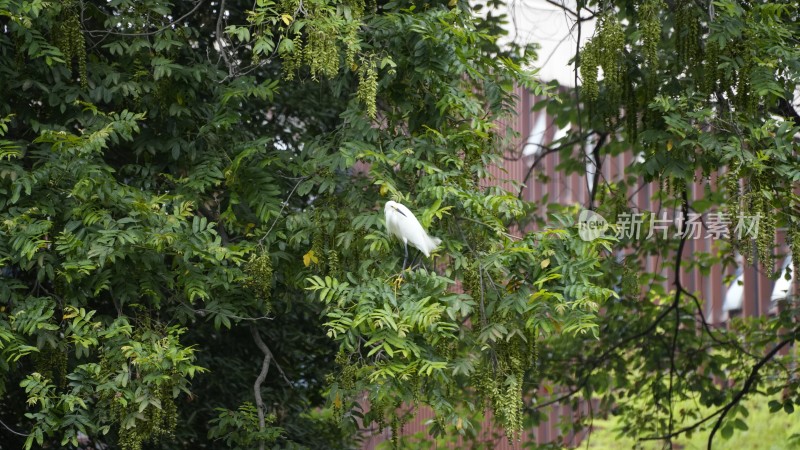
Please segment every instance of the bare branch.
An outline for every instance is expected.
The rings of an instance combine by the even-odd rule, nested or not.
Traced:
[[[254,384],[254,395],[257,408],[259,424],[259,431],[263,432],[265,427],[265,406],[261,394],[261,386],[267,375],[272,357],[272,354],[266,345],[262,340],[256,326],[250,326],[251,333],[256,344],[264,354],[261,370]],[[262,440],[259,444],[259,450],[264,450],[264,443]]]

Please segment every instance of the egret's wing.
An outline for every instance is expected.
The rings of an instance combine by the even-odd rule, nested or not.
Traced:
[[[392,201],[385,206],[385,219],[388,232],[423,252],[427,256],[441,243],[440,239],[430,237],[412,212],[406,206]]]
[[[398,214],[399,227],[401,236],[406,238],[410,244],[421,251],[427,256],[436,248],[441,241],[430,237],[424,229],[418,220],[410,210],[402,204],[398,204],[398,210],[404,214]]]

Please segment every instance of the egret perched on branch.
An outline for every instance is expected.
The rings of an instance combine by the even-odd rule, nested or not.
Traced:
[[[405,258],[403,264],[403,270],[405,270],[408,254],[408,243],[418,249],[428,257],[432,251],[436,249],[441,242],[441,239],[429,236],[412,212],[405,206],[394,201],[388,201],[385,205],[385,219],[388,232],[392,234],[404,242],[405,250]]]

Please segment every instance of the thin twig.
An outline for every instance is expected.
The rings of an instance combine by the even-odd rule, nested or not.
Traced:
[[[282,206],[277,216],[268,230],[262,238],[258,242],[260,246],[263,241],[271,232],[277,223],[277,222],[282,216],[283,212],[288,205],[291,198],[297,188],[301,182],[305,180],[308,177],[301,177],[294,186],[290,192],[286,199],[282,204]]]
[[[6,424],[1,420],[0,421],[0,425],[1,425],[6,429],[13,434],[23,437],[27,437],[30,435],[28,434],[24,434],[17,431],[13,429]]]
[[[214,314],[236,320],[249,321],[274,320],[274,317],[267,316],[253,317],[247,317],[224,313],[201,308],[197,309],[192,308],[187,302],[183,302],[183,306],[184,306],[196,314],[200,315],[207,314]]]
[[[493,229],[492,226],[484,222],[474,219],[472,219],[468,217],[461,217],[461,219],[464,219],[472,222],[478,224],[485,226],[495,231],[498,231]],[[500,231],[503,235],[511,239],[520,240],[522,240],[522,237],[512,235],[506,232]]]
[[[557,147],[548,147],[538,144],[534,144],[541,148],[543,151],[536,154],[536,157],[521,181],[521,186],[517,197],[522,200],[522,195],[529,179],[532,173],[540,162],[548,155],[559,151],[568,147],[573,146],[589,136],[579,136],[579,137],[563,144]]]

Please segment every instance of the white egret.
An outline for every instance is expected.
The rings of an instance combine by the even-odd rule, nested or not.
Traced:
[[[385,219],[388,232],[404,242],[405,250],[405,258],[403,264],[403,270],[405,270],[408,254],[408,243],[418,249],[428,258],[431,252],[436,249],[441,242],[441,239],[429,236],[412,212],[405,206],[394,201],[388,201],[385,205]]]

